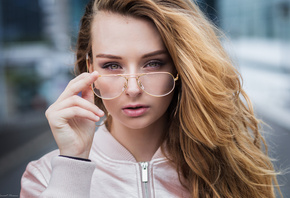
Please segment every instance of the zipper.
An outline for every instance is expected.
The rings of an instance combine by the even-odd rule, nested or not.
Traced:
[[[140,162],[141,168],[141,177],[142,185],[143,195],[145,198],[149,198],[148,183],[148,162]]]

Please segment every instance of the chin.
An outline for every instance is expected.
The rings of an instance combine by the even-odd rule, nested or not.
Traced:
[[[152,118],[152,114],[151,116],[144,116],[132,118],[123,118],[117,121],[116,124],[116,125],[123,126],[129,129],[138,130],[147,128],[150,130],[151,127],[158,128],[160,127],[157,127],[161,124],[162,126],[164,123],[164,121],[165,115],[160,117],[156,116],[156,113]]]
[[[155,122],[148,122],[141,120],[132,119],[132,120],[124,122],[119,123],[121,124],[125,127],[131,129],[138,130],[146,128],[152,125]]]

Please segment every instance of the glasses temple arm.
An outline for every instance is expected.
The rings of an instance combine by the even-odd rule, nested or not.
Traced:
[[[174,81],[177,81],[179,78],[179,74],[177,72],[177,75],[174,79]]]

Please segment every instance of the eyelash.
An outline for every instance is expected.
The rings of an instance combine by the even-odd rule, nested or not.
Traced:
[[[145,64],[145,67],[155,68],[159,68],[163,66],[165,64],[161,61],[157,60],[153,60]],[[150,65],[151,64],[155,64],[158,66],[153,66],[153,67],[148,65]]]
[[[112,70],[121,69],[122,67],[117,63],[111,62],[113,63],[105,63],[102,67],[102,69],[107,69]],[[118,68],[113,69],[112,66],[117,66]]]

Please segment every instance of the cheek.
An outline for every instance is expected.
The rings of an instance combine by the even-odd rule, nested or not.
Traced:
[[[168,109],[173,97],[173,94],[171,94],[162,98],[155,98],[159,100],[154,103],[155,110],[154,110],[158,116],[161,116],[166,113],[167,109]]]
[[[115,109],[115,112],[118,107],[118,105],[116,101],[112,100],[103,100],[103,102],[104,106],[108,112],[109,113],[112,115],[114,115],[114,111]]]

